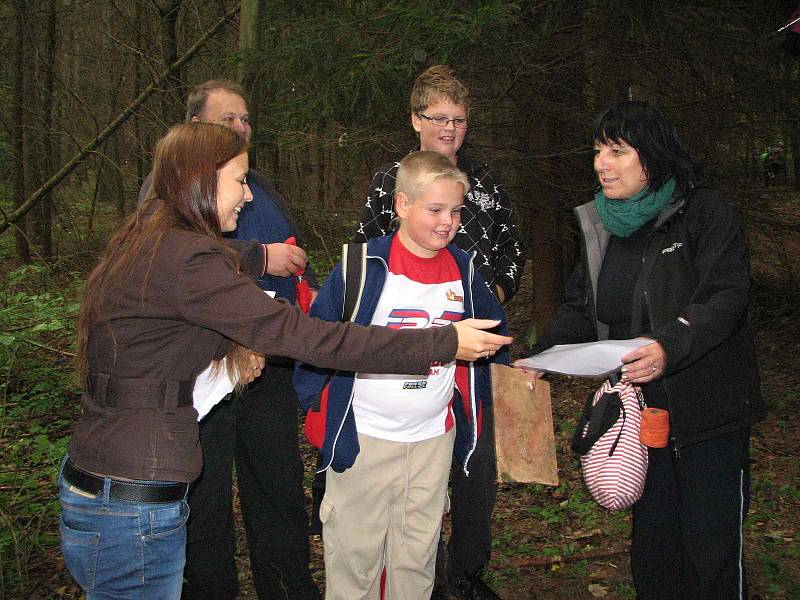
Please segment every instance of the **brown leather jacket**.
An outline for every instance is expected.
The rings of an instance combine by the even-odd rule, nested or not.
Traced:
[[[68,450],[72,461],[81,468],[100,474],[133,479],[190,482],[199,475],[202,464],[196,413],[190,402],[195,378],[213,359],[225,356],[233,340],[246,347],[269,355],[286,356],[326,368],[379,373],[427,373],[432,361],[451,362],[457,350],[457,336],[453,327],[399,331],[312,319],[288,303],[268,297],[245,275],[239,275],[221,242],[205,236],[175,229],[166,235],[152,263],[146,288],[143,284],[149,256],[135,264],[125,284],[115,291],[115,304],[90,328],[87,350],[89,380],[82,397],[82,411]],[[262,265],[244,265],[256,272]]]

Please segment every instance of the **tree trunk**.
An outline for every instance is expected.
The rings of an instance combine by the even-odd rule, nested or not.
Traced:
[[[239,80],[245,91],[251,125],[254,136],[258,130],[258,122],[260,111],[260,101],[261,95],[257,90],[258,75],[261,64],[254,58],[262,51],[262,25],[265,1],[259,0],[241,0],[239,31],[239,48],[241,61],[239,65]],[[249,151],[250,164],[254,168],[258,168],[259,159],[258,144],[252,144]]]
[[[138,112],[133,116],[133,127],[135,142],[138,146],[137,150],[135,154],[137,179],[136,189],[141,189],[141,187],[147,172],[147,168],[145,159],[146,153],[149,149],[149,144],[144,140],[141,124],[141,118]],[[137,43],[137,47],[143,47],[144,37],[143,30],[144,22],[143,17],[144,13],[142,3],[137,3],[135,9],[136,39]],[[143,65],[141,60],[134,60],[134,74],[133,89],[134,96],[139,96],[143,87],[144,73]]]
[[[26,190],[35,189],[40,185],[44,169],[43,151],[41,145],[43,133],[40,129],[42,121],[42,96],[39,76],[41,71],[40,61],[41,57],[37,47],[42,37],[39,15],[31,11],[39,7],[28,2],[24,42],[24,54],[27,58],[24,63],[24,71],[25,125],[23,133],[24,147],[23,159]],[[32,260],[38,252],[35,244],[39,234],[38,227],[39,214],[35,210],[26,221],[27,238]]]
[[[16,35],[15,58],[14,94],[13,103],[15,117],[13,121],[12,137],[16,160],[16,165],[14,181],[14,205],[17,210],[24,204],[26,196],[25,179],[25,147],[24,138],[26,111],[25,94],[25,62],[27,58],[25,54],[26,22],[26,0],[16,0],[14,4],[15,12],[15,30]],[[15,229],[15,237],[17,256],[23,262],[30,262],[30,250],[25,232],[26,228],[26,219],[20,218]]]
[[[177,49],[177,24],[181,6],[181,0],[158,0],[156,4],[159,10],[163,60],[165,69],[169,69],[176,61],[178,56]],[[162,104],[162,113],[169,126],[179,123],[183,120],[183,95],[181,91],[180,69],[174,69],[167,78],[165,85],[167,93],[163,95]]]
[[[553,190],[539,184],[531,188],[532,194],[540,199],[531,206],[531,217],[529,223],[529,238],[531,245],[529,255],[534,260],[533,277],[533,295],[532,310],[533,321],[539,335],[552,324],[563,298],[564,281],[562,276],[564,260],[561,235],[562,227],[561,215],[563,211],[561,199],[553,195]],[[527,125],[527,149],[532,155],[545,156],[557,145],[557,124],[553,118],[544,115]],[[549,164],[545,170],[552,172],[559,172],[558,159],[538,159]]]
[[[533,322],[539,335],[552,325],[563,298],[565,274],[571,267],[571,253],[564,243],[565,219],[570,207],[582,200],[576,193],[580,186],[574,184],[581,179],[583,156],[576,152],[575,140],[585,139],[589,124],[586,118],[583,92],[586,88],[584,65],[586,48],[583,21],[586,17],[586,0],[575,0],[569,10],[555,7],[546,10],[546,16],[559,24],[552,27],[559,39],[544,55],[528,57],[530,64],[564,61],[557,78],[541,77],[534,72],[532,81],[515,92],[515,99],[523,127],[523,143],[526,155],[531,157],[535,171],[528,176],[528,184],[524,187],[530,195],[527,199],[529,255],[533,262],[533,299],[531,307]]]
[[[800,78],[800,54],[787,55],[787,60],[785,66],[785,80],[786,98],[784,104],[786,111],[786,129],[788,139],[785,140],[785,147],[788,152],[787,163],[791,160],[791,165],[786,163],[787,184],[790,167],[794,180],[794,186],[800,190],[800,120],[797,116],[797,97],[796,92]]]
[[[118,135],[110,137],[104,145],[101,152],[96,155],[99,163],[97,174],[97,187],[99,191],[99,201],[112,203],[115,207],[118,217],[122,218],[126,213],[125,194],[121,171],[122,165],[122,154]],[[124,69],[121,69],[112,89],[108,102],[110,114],[115,114],[119,109],[119,93],[125,83]]]
[[[53,121],[55,66],[57,47],[57,23],[56,0],[48,0],[47,11],[47,26],[46,30],[47,46],[45,62],[45,76],[42,105],[43,127],[41,144],[43,152],[42,163],[44,167],[43,172],[48,173],[53,171],[57,163],[54,149],[52,129]],[[37,242],[40,246],[42,254],[46,257],[52,256],[52,207],[53,201],[52,192],[44,196],[39,206],[38,217],[38,235]]]

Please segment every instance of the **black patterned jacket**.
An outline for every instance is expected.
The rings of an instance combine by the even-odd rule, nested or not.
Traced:
[[[465,204],[461,214],[461,224],[453,242],[458,247],[468,252],[476,251],[474,265],[492,292],[496,294],[495,285],[503,289],[506,302],[515,294],[518,289],[525,261],[524,247],[514,221],[510,196],[488,165],[458,156],[458,166],[469,178],[471,189],[465,198]],[[396,175],[400,162],[394,162],[379,169],[373,176],[366,203],[361,213],[358,226],[352,241],[362,242],[391,233],[394,219],[393,201]]]

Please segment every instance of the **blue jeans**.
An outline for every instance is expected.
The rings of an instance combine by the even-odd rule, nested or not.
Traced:
[[[86,594],[87,600],[115,599],[145,599],[154,598],[169,600],[180,598],[185,560],[186,526],[189,510],[185,499],[174,502],[152,503],[126,501],[109,498],[110,478],[105,479],[103,492],[94,496],[71,487],[59,473],[59,496],[61,507],[60,530],[61,550],[67,569]]]

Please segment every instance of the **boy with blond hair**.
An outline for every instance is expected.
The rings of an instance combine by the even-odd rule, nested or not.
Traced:
[[[410,122],[418,137],[420,150],[429,150],[441,153],[468,176],[470,188],[464,199],[459,230],[453,240],[454,245],[474,255],[473,264],[489,288],[502,304],[506,302],[518,291],[525,260],[525,250],[514,220],[511,198],[493,169],[486,163],[472,160],[460,151],[468,130],[471,106],[470,92],[450,66],[434,65],[422,72],[415,80],[410,95]],[[499,600],[498,596],[483,582],[482,573],[491,556],[491,517],[496,495],[496,475],[492,405],[486,405],[484,433],[472,459],[473,466],[469,479],[458,469],[453,469],[452,490],[451,534],[446,553],[442,549],[437,574],[436,598],[449,598],[449,592],[464,600]],[[390,233],[393,227],[395,212],[392,202],[399,163],[395,161],[375,171],[353,240],[359,242]],[[446,575],[443,569],[446,554]]]
[[[371,375],[340,371],[332,373],[299,364],[294,377],[300,403],[309,407],[321,393],[320,409],[325,415],[315,415],[325,424],[320,451],[328,485],[320,512],[323,528],[327,600],[379,599],[382,573],[385,568],[387,600],[419,600],[432,596],[435,562],[442,517],[447,504],[447,484],[453,453],[466,471],[479,436],[484,400],[491,401],[490,362],[507,362],[507,351],[470,363],[433,364],[427,377],[404,375]],[[434,152],[413,152],[399,164],[394,206],[399,223],[397,233],[368,241],[364,290],[353,319],[362,325],[379,324],[394,328],[418,328],[443,326],[463,318],[497,319],[501,331],[507,331],[503,309],[473,268],[470,255],[450,244],[458,229],[465,194],[469,189],[468,179],[450,160]],[[341,319],[344,295],[341,263],[328,277],[312,307],[312,315],[332,322]]]

